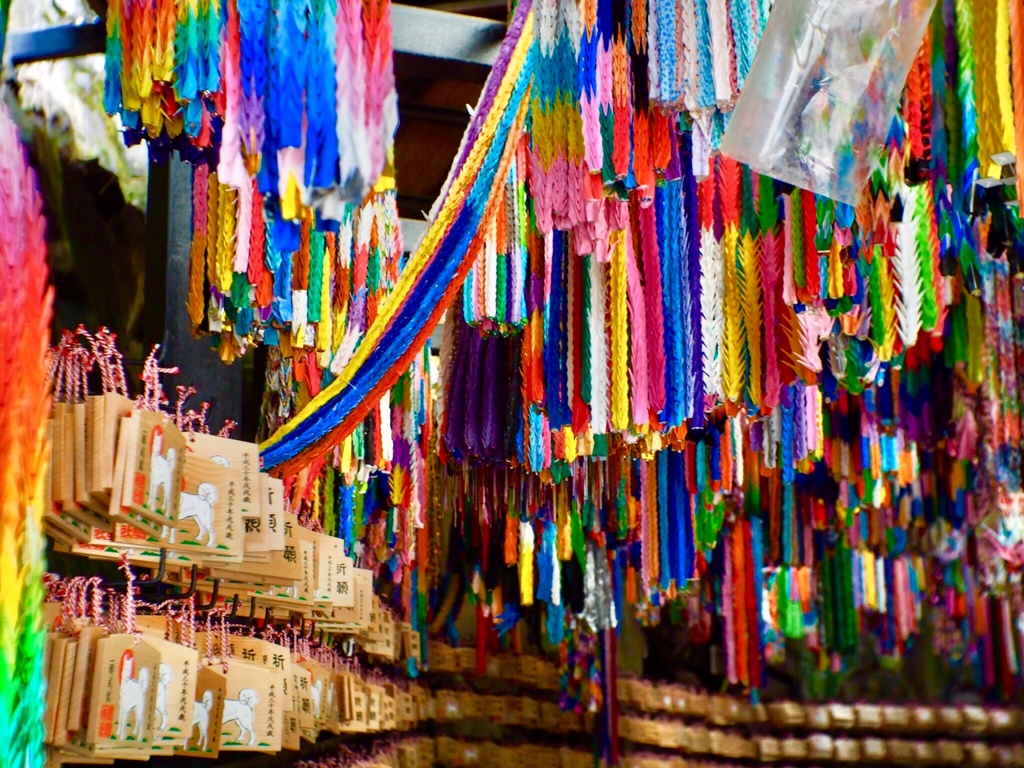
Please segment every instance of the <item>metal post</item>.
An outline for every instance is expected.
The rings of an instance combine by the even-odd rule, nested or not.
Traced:
[[[243,366],[240,360],[230,365],[223,364],[208,338],[194,339],[185,301],[188,295],[191,235],[191,168],[176,158],[163,166],[152,164],[147,218],[148,244],[146,279],[146,314],[145,333],[148,342],[163,344],[162,364],[179,366],[180,372],[174,383],[195,386],[198,401],[211,402],[209,424],[215,432],[226,418],[242,423]],[[162,328],[155,327],[162,315]]]

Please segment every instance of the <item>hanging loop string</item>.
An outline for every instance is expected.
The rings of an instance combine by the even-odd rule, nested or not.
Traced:
[[[104,596],[103,581],[102,577],[96,576],[89,579],[90,597],[90,618],[93,626],[103,626],[103,600]]]
[[[124,571],[127,583],[125,594],[122,601],[123,609],[121,618],[124,625],[124,633],[134,635],[136,640],[141,639],[141,635],[137,630],[136,619],[135,584],[134,586],[135,577],[126,553],[121,556],[120,568]]]
[[[112,391],[127,397],[128,393],[124,364],[124,358],[116,344],[116,334],[111,332],[105,327],[101,327],[97,332],[96,337],[101,349],[112,380]]]
[[[178,614],[179,630],[179,640],[181,644],[189,648],[195,648],[196,619],[195,602],[195,595],[191,595],[189,599],[182,604]]]
[[[196,389],[191,386],[177,385],[176,390],[178,395],[175,407],[175,421],[177,428],[183,432],[191,432],[191,423],[189,417],[195,412],[191,410],[184,412],[185,403],[190,397],[196,394]]]
[[[137,398],[136,406],[139,410],[158,411],[167,403],[167,399],[163,392],[160,380],[160,374],[177,374],[179,370],[178,366],[168,367],[160,367],[157,358],[160,348],[159,344],[154,346],[152,350],[145,360],[141,377],[144,384],[144,393]]]
[[[229,639],[229,634],[227,624],[227,613],[222,609],[220,612],[220,632],[221,660],[224,673],[227,674],[229,667],[228,659],[231,654],[231,645]]]

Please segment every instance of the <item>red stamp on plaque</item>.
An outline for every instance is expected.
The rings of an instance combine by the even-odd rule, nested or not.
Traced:
[[[132,504],[136,506],[143,506],[146,501],[146,475],[141,472],[136,472],[134,478],[132,498]]]
[[[133,539],[143,541],[147,538],[146,533],[131,525],[125,524],[118,524],[118,534],[121,539]]]
[[[113,730],[114,708],[113,704],[105,704],[100,707],[98,734],[99,738],[107,739],[111,738]]]

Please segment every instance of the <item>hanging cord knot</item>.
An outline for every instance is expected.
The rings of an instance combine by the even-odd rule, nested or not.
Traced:
[[[121,618],[124,625],[124,632],[134,636],[136,641],[141,640],[141,634],[137,630],[136,620],[135,585],[135,577],[126,553],[122,553],[119,567],[125,574],[127,584],[125,594],[123,598],[123,608]]]
[[[166,367],[160,367],[158,363],[158,354],[161,347],[157,343],[144,361],[143,370],[140,376],[144,384],[144,393],[136,401],[139,410],[158,411],[169,401],[163,391],[160,379],[160,374],[177,374],[179,370],[178,366]]]

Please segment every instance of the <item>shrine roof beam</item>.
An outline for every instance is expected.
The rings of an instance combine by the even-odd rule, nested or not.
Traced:
[[[505,30],[504,24],[486,19],[427,8],[396,4],[392,6],[393,40],[396,73],[443,79],[483,82],[497,56]],[[32,31],[13,31],[8,34],[5,55],[7,62],[14,66],[35,62],[102,53],[105,46],[105,28],[102,19],[88,23],[56,26]]]

